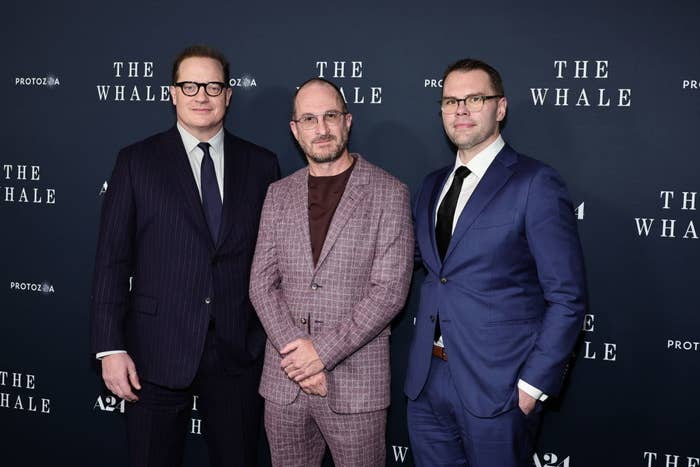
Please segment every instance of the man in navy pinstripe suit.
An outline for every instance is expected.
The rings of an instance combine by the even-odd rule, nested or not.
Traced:
[[[194,393],[199,395],[198,407],[204,421],[202,426],[212,466],[255,466],[262,404],[257,392],[266,337],[248,298],[249,273],[256,240],[260,211],[268,185],[279,178],[279,168],[275,154],[226,132],[222,125],[231,96],[228,63],[220,52],[204,46],[192,46],[175,59],[170,90],[178,121],[172,129],[122,149],[118,157],[103,204],[95,268],[91,310],[91,349],[101,360],[103,378],[109,391],[129,401],[126,412],[130,466],[179,467]]]

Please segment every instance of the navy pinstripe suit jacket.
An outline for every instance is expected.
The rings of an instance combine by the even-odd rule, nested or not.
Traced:
[[[142,379],[168,387],[179,388],[188,386],[196,374],[211,317],[215,320],[217,348],[230,372],[260,363],[265,342],[265,334],[249,301],[248,292],[249,273],[256,241],[260,212],[268,185],[279,178],[279,166],[274,153],[225,132],[224,141],[224,196],[221,232],[218,244],[214,244],[205,221],[199,194],[179,131],[174,128],[127,147],[119,153],[103,203],[96,258],[91,306],[91,352],[124,349],[130,354]],[[129,290],[129,276],[133,276],[132,291]]]

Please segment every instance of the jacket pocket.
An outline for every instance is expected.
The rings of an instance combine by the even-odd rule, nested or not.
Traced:
[[[512,326],[526,324],[534,323],[540,321],[541,317],[537,316],[537,317],[524,318],[516,319],[512,319],[496,321],[489,321],[484,324],[488,327],[503,326]]]
[[[135,295],[132,300],[132,309],[137,312],[150,315],[155,315],[157,312],[157,300],[151,297],[139,295]]]

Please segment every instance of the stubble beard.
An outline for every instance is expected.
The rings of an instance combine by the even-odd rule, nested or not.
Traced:
[[[306,154],[309,159],[318,164],[328,163],[333,162],[339,159],[347,149],[347,135],[342,135],[336,149],[326,154],[317,154],[311,153],[310,149]],[[336,137],[332,136],[326,140],[333,141]]]
[[[485,141],[489,139],[495,132],[486,130],[486,131],[482,128],[480,129],[483,130],[471,135],[463,136],[465,135],[460,135],[456,132],[452,135],[447,134],[453,144],[459,149],[457,150],[468,151],[481,144]]]

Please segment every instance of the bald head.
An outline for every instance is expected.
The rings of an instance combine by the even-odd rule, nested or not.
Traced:
[[[297,112],[299,100],[304,100],[317,94],[319,90],[324,90],[326,91],[330,88],[337,99],[338,109],[343,112],[347,112],[347,107],[340,89],[333,83],[323,78],[314,77],[301,84],[295,93],[293,98],[292,109],[293,109],[292,118],[294,119],[298,118]]]

